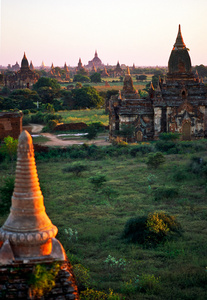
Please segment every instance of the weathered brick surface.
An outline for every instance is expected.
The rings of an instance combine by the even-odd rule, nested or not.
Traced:
[[[3,140],[5,137],[10,136],[14,138],[14,139],[18,139],[19,136],[22,131],[22,121],[23,113],[21,112],[0,112],[0,140]]]
[[[30,264],[14,263],[15,264],[9,265],[5,268],[5,266],[0,266],[0,299],[39,299],[36,297],[32,296],[32,293],[30,289],[29,279],[34,269],[34,264]],[[60,270],[56,278],[56,283],[53,289],[48,293],[41,298],[43,300],[58,300],[56,299],[62,300],[71,299],[78,300],[79,298],[77,289],[71,267],[70,263],[65,261],[66,262],[60,262]],[[44,263],[44,265],[50,266],[50,263]]]

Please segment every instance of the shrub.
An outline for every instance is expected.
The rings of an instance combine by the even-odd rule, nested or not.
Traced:
[[[75,264],[73,267],[74,274],[77,282],[79,292],[83,290],[88,289],[90,285],[90,276],[89,269],[85,268],[82,264]]]
[[[178,190],[177,188],[162,187],[155,189],[153,193],[154,195],[154,200],[157,201],[165,199],[172,199],[178,196]]]
[[[74,164],[66,166],[62,171],[65,173],[72,173],[76,175],[76,176],[80,176],[82,172],[87,170],[88,168],[87,166],[82,164],[83,163],[74,163]]]
[[[113,292],[113,290],[109,289],[109,294],[104,293],[106,292],[99,291],[92,289],[87,289],[87,290],[80,293],[80,300],[120,300],[120,299],[119,295]]]
[[[149,154],[147,162],[148,167],[157,168],[162,164],[165,162],[165,158],[162,153],[158,152],[156,153]]]
[[[176,151],[176,146],[177,144],[173,141],[168,141],[168,142],[166,141],[160,140],[156,142],[155,146],[158,151],[166,152],[168,153],[170,151],[175,151],[176,153],[177,149]]]
[[[34,298],[35,297],[39,297],[37,298],[44,296],[44,294],[50,291],[55,285],[55,279],[60,269],[60,267],[58,263],[51,264],[53,265],[48,266],[40,264],[35,265],[34,270],[30,278],[29,283],[31,286],[31,290]]]
[[[181,227],[174,216],[171,216],[163,212],[159,213],[155,212],[151,213],[147,216],[133,218],[127,221],[124,230],[123,237],[127,239],[128,242],[132,242],[136,243],[145,244],[146,246],[150,246],[155,245],[163,241],[168,237],[172,236],[172,233],[176,233],[180,234]]]
[[[159,139],[165,141],[174,141],[178,139],[179,139],[180,135],[178,132],[172,133],[174,132],[171,132],[167,133],[162,133],[159,135]]]
[[[148,294],[155,294],[159,292],[160,288],[160,279],[159,277],[155,277],[155,275],[151,274],[142,274],[142,276],[140,278],[140,290],[147,293]]]
[[[104,182],[106,182],[106,176],[102,174],[100,174],[96,173],[98,174],[89,178],[90,182],[94,185],[95,188],[97,189],[103,186]]]
[[[3,215],[9,213],[9,211],[11,204],[11,199],[13,192],[14,188],[15,178],[14,176],[10,176],[3,178],[3,186],[0,187],[0,193],[1,205],[0,214]]]
[[[23,116],[22,123],[23,126],[28,125],[31,121],[31,116],[28,114],[27,114]]]

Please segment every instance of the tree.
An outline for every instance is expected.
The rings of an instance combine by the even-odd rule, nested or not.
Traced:
[[[39,88],[45,87],[49,87],[53,90],[57,90],[56,91],[61,89],[60,85],[58,84],[57,80],[49,78],[50,77],[42,77],[33,85],[33,89],[37,91],[38,91]]]
[[[94,73],[90,76],[91,83],[92,82],[96,83],[101,82],[101,74],[96,72]]]
[[[42,77],[33,85],[33,89],[38,92],[39,95],[41,99],[42,103],[52,103],[55,97],[58,96],[61,88],[57,81],[57,80],[49,78],[50,77]]]
[[[90,78],[87,76],[79,74],[75,74],[77,75],[74,75],[73,82],[90,82]]]
[[[143,74],[144,75],[137,75],[136,78],[137,81],[143,81],[147,79],[147,76]]]
[[[36,106],[35,102],[40,101],[40,98],[36,91],[35,91],[28,89],[16,89],[18,90],[14,90],[10,95],[11,100],[15,99],[15,107],[12,108],[17,108],[22,110],[36,108]]]
[[[96,138],[98,134],[98,130],[96,126],[93,125],[95,124],[90,124],[92,125],[88,126],[87,131],[88,135],[87,133],[86,138],[89,140],[95,139]]]
[[[75,89],[71,91],[74,101],[74,109],[87,108],[89,108],[102,107],[100,106],[104,104],[104,101],[102,97],[100,97],[100,96],[95,88],[88,86],[87,87],[83,87],[79,89]]]

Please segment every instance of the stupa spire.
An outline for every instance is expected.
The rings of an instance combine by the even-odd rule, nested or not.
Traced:
[[[19,137],[15,183],[12,199],[12,204],[8,218],[0,230],[0,241],[10,244],[15,258],[22,259],[28,258],[29,259],[37,258],[41,260],[48,256],[53,258],[59,256],[59,259],[64,259],[65,254],[60,243],[55,238],[57,231],[57,227],[53,225],[46,213],[42,193],[40,187],[36,168],[32,138],[27,131],[23,131]],[[59,247],[58,254],[53,248],[54,244]],[[1,259],[1,249],[0,251],[0,261]]]
[[[186,47],[186,46],[183,40],[183,38],[181,32],[181,27],[179,23],[178,33],[175,44],[174,45],[173,51],[174,50],[178,50],[187,48]]]

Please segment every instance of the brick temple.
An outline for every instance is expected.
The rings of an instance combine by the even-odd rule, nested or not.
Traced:
[[[128,69],[124,81],[123,90],[117,95],[111,97],[109,104],[109,120],[110,140],[116,139],[121,129],[123,124],[133,125],[135,129],[134,137],[133,135],[130,141],[141,141],[157,139],[161,133],[175,132],[180,133],[183,140],[188,140],[207,137],[207,89],[198,75],[192,72],[192,68],[191,61],[188,50],[183,40],[180,25],[179,26],[177,37],[169,58],[168,65],[168,72],[165,79],[160,79],[156,91],[151,83],[148,97],[140,99],[139,95],[134,89],[132,79]]]

